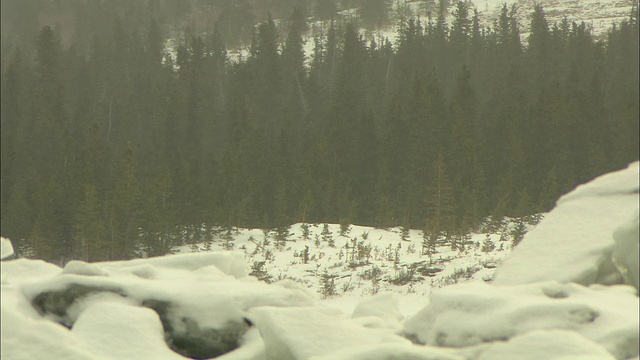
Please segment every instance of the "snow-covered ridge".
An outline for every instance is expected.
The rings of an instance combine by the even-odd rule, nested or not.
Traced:
[[[615,266],[612,256],[617,243],[637,254],[637,235],[634,240],[632,229],[623,233],[631,232],[631,236],[619,235],[617,242],[613,233],[638,214],[638,184],[639,172],[637,161],[626,169],[604,175],[584,185],[578,186],[575,190],[559,199],[555,209],[534,230],[529,233],[511,255],[496,272],[495,285],[510,285],[552,280],[566,282],[570,281],[586,285],[594,283],[613,284],[622,282],[621,274]],[[636,274],[638,268],[634,263],[621,266],[635,268]],[[619,255],[619,263],[625,260]],[[636,251],[632,251],[634,242]],[[637,220],[635,224],[637,233]]]

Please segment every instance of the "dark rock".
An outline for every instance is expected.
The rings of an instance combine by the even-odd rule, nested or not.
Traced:
[[[237,349],[240,345],[239,340],[252,324],[248,319],[244,318],[237,322],[233,321],[228,322],[223,328],[219,329],[204,327],[200,327],[194,319],[178,315],[175,307],[169,301],[151,299],[143,301],[142,305],[156,311],[161,319],[165,334],[165,340],[168,346],[174,351],[180,355],[194,359],[207,359],[216,357]]]
[[[71,318],[67,311],[74,303],[90,295],[102,292],[108,292],[123,296],[124,295],[121,289],[82,285],[83,284],[70,284],[65,289],[54,291],[49,291],[38,294],[32,301],[32,305],[42,316],[49,315],[53,315],[58,322],[67,327],[71,328],[75,319]]]

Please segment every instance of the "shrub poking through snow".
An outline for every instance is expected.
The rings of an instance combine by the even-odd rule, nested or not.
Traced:
[[[410,228],[402,226],[404,227],[401,227],[401,240],[404,241],[409,241],[409,229]]]
[[[260,280],[269,283],[272,281],[272,277],[265,268],[265,261],[254,261],[251,266],[251,271],[248,275],[254,276]]]
[[[321,274],[320,279],[320,293],[323,299],[334,297],[337,293],[335,279],[339,276],[335,274],[331,274],[326,270]]]
[[[491,252],[495,250],[495,245],[491,239],[489,233],[488,235],[487,233],[486,238],[483,242],[481,251],[485,253]]]
[[[518,218],[520,219],[517,219],[515,227],[510,231],[510,233],[512,241],[512,247],[513,247],[517,246],[524,237],[524,236],[527,232],[527,230],[523,218]]]
[[[424,279],[421,277],[416,277],[417,268],[415,263],[410,266],[400,268],[393,277],[390,277],[386,280],[391,284],[401,286],[409,284],[415,281],[418,281]]]
[[[340,229],[339,236],[346,237],[347,237],[351,230],[351,225],[347,223],[341,223],[340,225]]]
[[[301,224],[302,235],[302,239],[304,240],[308,240],[311,238],[310,235],[310,225],[306,223],[302,223],[304,224]]]
[[[222,245],[221,245],[223,249],[228,251],[233,249],[235,245],[234,242],[235,241],[231,228],[229,228],[222,237],[223,243],[222,241]]]
[[[289,227],[281,226],[283,227],[278,227],[276,230],[275,241],[275,245],[277,249],[281,251],[285,249],[287,240],[291,234],[289,230]]]

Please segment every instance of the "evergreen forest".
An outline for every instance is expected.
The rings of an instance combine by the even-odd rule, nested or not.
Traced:
[[[421,17],[393,17],[389,1],[362,1],[361,17],[337,17],[341,4],[334,0],[284,1],[65,0],[60,2],[2,0],[2,12],[16,14],[16,20],[2,32],[1,131],[1,234],[13,241],[18,254],[63,263],[72,259],[101,261],[167,254],[175,245],[209,236],[212,229],[240,227],[282,229],[296,222],[353,224],[421,229],[428,233],[466,233],[487,217],[520,216],[549,211],[561,194],[603,173],[622,168],[639,157],[638,7],[597,41],[586,24],[569,20],[548,24],[542,6],[521,10],[504,5],[490,28],[480,24],[477,11],[467,2],[427,1],[432,11]],[[55,25],[39,26],[42,13],[53,7],[64,7],[75,30],[71,37]],[[360,28],[374,28],[394,22],[398,37],[367,36]],[[195,3],[209,11],[190,23],[178,20]],[[514,11],[530,12],[530,32],[522,35]],[[231,58],[231,50],[244,46],[246,55]],[[322,20],[322,31],[311,31],[312,19]],[[175,53],[166,46],[168,38],[176,41]]]

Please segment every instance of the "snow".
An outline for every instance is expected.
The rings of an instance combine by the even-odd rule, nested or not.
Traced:
[[[175,360],[184,358],[169,349],[164,341],[163,328],[157,313],[150,309],[113,302],[103,302],[92,306],[85,310],[75,323],[71,332],[82,343],[82,347],[88,349],[92,354],[101,358],[114,359],[142,359]]]
[[[259,332],[256,328],[250,328],[241,341],[241,347],[233,351],[216,358],[218,360],[266,360],[266,352],[264,342]]]
[[[186,245],[176,250],[181,254],[155,258],[97,263],[71,261],[63,268],[39,260],[5,259],[0,264],[2,270],[1,359],[81,359],[85,360],[214,358],[224,360],[502,360],[554,359],[558,360],[639,359],[638,242],[638,162],[624,170],[603,176],[562,197],[544,220],[530,231],[510,255],[510,233],[518,219],[487,223],[481,233],[471,235],[462,251],[440,245],[432,256],[420,254],[422,235],[418,230],[380,229],[354,225],[341,236],[339,224],[295,224],[280,247],[271,230],[233,229],[233,245],[238,251],[202,251],[203,244]],[[335,294],[321,294],[323,273],[333,275]],[[262,263],[269,284],[247,275]],[[412,269],[420,269],[409,282],[397,283],[399,277]],[[495,250],[483,252],[480,245],[486,241],[497,246]],[[354,249],[370,249],[368,255],[360,257]],[[213,243],[214,249],[224,244],[219,237]],[[307,248],[309,259],[303,262],[301,253]],[[378,272],[376,282],[369,277],[375,268]],[[301,236],[308,225],[309,239]],[[332,233],[322,239],[324,229]]]
[[[401,329],[401,323],[406,319],[401,313],[399,309],[399,303],[395,295],[391,293],[383,293],[361,301],[355,308],[352,314],[352,318],[357,319],[366,319],[368,318],[379,319],[381,327],[393,329]],[[375,320],[372,324],[376,324]]]
[[[405,322],[403,333],[421,343],[434,346],[463,347],[497,341],[502,341],[537,330],[572,330],[605,348],[619,359],[625,359],[638,353],[638,298],[630,287],[622,285],[618,286],[609,286],[595,285],[588,287],[573,283],[548,282],[513,286],[495,286],[479,283],[460,284],[441,289],[433,293],[429,305]]]
[[[605,36],[607,31],[613,23],[619,23],[624,20],[628,20],[633,5],[633,1],[618,0],[614,1],[608,0],[582,0],[578,1],[572,0],[472,0],[478,10],[481,23],[485,26],[493,27],[493,21],[498,17],[503,4],[507,4],[509,11],[515,5],[517,9],[516,18],[520,28],[521,38],[525,41],[530,29],[531,15],[535,4],[542,4],[548,23],[552,26],[556,23],[560,23],[564,17],[579,24],[583,21],[592,28],[592,33],[597,40]]]
[[[362,345],[333,353],[329,356],[319,357],[313,357],[309,360],[464,360],[464,357],[456,355],[455,351],[430,347],[415,346],[403,344],[382,344],[378,345]]]
[[[554,359],[571,360],[612,360],[616,359],[602,347],[595,343],[584,338],[574,332],[563,330],[537,330],[515,337],[508,342],[496,344],[483,353],[479,360],[509,359],[510,360],[534,360],[545,359],[550,360]]]
[[[10,241],[9,240],[4,238],[0,238],[0,259],[4,259],[8,258],[14,254],[14,250],[12,245]]]
[[[639,212],[636,210],[635,214],[625,223],[618,228],[614,233],[615,247],[613,253],[613,261],[622,275],[626,283],[635,286],[636,289],[640,289],[639,284],[639,254],[640,250],[639,221]]]
[[[334,352],[356,346],[377,344],[387,342],[410,343],[405,339],[398,336],[387,330],[366,328],[347,318],[340,311],[323,307],[277,308],[263,307],[252,310],[251,318],[256,324],[265,342],[267,359],[296,360],[308,359],[314,356],[328,355]]]
[[[529,232],[511,254],[496,271],[493,283],[497,285],[512,285],[554,280],[565,282],[575,282],[586,285],[594,283],[613,284],[621,281],[620,275],[613,262],[612,255],[616,242],[613,235],[619,227],[635,214],[637,218],[639,200],[638,191],[638,161],[625,169],[605,175],[578,187],[573,191],[559,199],[556,206],[535,229]],[[620,237],[629,241],[622,241],[624,247],[633,247],[634,238],[637,249],[637,236],[633,237],[633,230],[622,230]],[[627,276],[631,279],[637,279],[637,264],[634,273]],[[634,266],[629,265],[632,272]],[[637,219],[635,227],[637,233]]]
[[[0,358],[7,359],[26,360],[31,359],[38,360],[53,359],[86,360],[101,359],[90,352],[80,348],[80,342],[63,326],[40,317],[16,287],[2,284],[1,317],[1,337]]]
[[[84,262],[84,261],[73,260],[68,263],[64,267],[62,272],[65,274],[71,274],[91,276],[107,276],[107,273],[101,269],[97,265]]]
[[[264,351],[264,345],[246,332],[248,326],[244,321],[250,308],[264,306],[309,306],[316,303],[307,290],[289,281],[268,285],[246,276],[246,264],[240,254],[231,252],[188,254],[139,260],[90,264],[78,261],[68,263],[64,269],[36,260],[21,259],[2,262],[3,281],[2,288],[2,347],[8,358],[59,359],[73,358],[100,359],[160,359],[183,358],[167,346],[169,342],[177,349],[182,349],[179,342],[186,338],[200,343],[200,350],[227,353],[233,360],[233,347],[248,345],[235,358],[258,359]],[[31,347],[25,350],[22,341],[41,335],[52,341],[44,343],[41,353]],[[48,347],[63,346],[68,342],[73,349],[52,358]],[[90,349],[93,357],[85,357],[81,349]],[[168,335],[167,344],[163,333],[166,329]]]
[[[244,277],[248,275],[246,264],[242,253],[238,252],[212,252],[187,255],[168,256],[142,259],[137,259],[125,261],[105,262],[101,266],[107,270],[111,269],[116,272],[129,271],[133,268],[137,268],[141,266],[168,269],[176,269],[182,271],[195,271],[205,267],[214,266],[223,273],[238,278]]]

